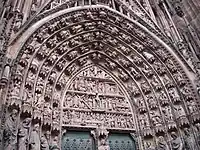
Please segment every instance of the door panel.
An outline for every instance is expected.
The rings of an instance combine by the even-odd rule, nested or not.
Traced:
[[[81,132],[75,131],[71,132],[73,131],[68,131],[64,137],[63,135],[62,142],[62,150],[94,150],[94,141],[89,132]]]
[[[110,150],[136,150],[135,142],[133,138],[128,134],[110,134],[108,139],[110,148]]]

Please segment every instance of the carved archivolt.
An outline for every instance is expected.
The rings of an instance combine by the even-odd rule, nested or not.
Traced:
[[[70,128],[85,128],[92,129],[102,124],[107,130],[128,131],[136,134],[139,142],[139,148],[142,149],[159,146],[159,143],[164,143],[172,149],[174,140],[185,135],[183,128],[191,129],[190,135],[197,139],[197,135],[192,132],[196,129],[195,126],[199,121],[199,109],[195,94],[187,76],[175,57],[170,54],[163,46],[138,26],[125,18],[105,9],[96,8],[89,11],[84,9],[66,14],[53,19],[39,27],[29,38],[23,46],[16,60],[15,65],[11,79],[7,100],[7,105],[11,108],[17,109],[19,114],[18,121],[25,122],[26,125],[30,122],[24,119],[28,116],[32,120],[27,130],[30,132],[30,137],[34,134],[33,141],[36,136],[45,134],[45,138],[52,146],[59,147],[62,130]]]

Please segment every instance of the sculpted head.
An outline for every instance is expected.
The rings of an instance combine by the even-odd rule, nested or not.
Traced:
[[[30,121],[31,123],[31,118],[26,118],[23,122],[23,124],[28,125],[29,125]]]
[[[187,136],[188,135],[190,134],[190,130],[188,128],[184,128],[184,132]]]
[[[12,118],[13,117],[17,117],[18,111],[17,109],[13,109],[11,113]]]
[[[39,124],[38,123],[34,125],[34,131],[39,131]]]
[[[106,145],[106,141],[103,137],[100,142],[101,145]]]
[[[164,142],[164,137],[163,136],[159,136],[158,138],[159,142]]]
[[[177,136],[175,132],[172,132],[171,135],[172,138],[175,139],[177,138]]]

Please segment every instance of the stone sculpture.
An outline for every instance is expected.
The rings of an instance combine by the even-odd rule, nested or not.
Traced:
[[[200,145],[200,123],[198,123],[195,125],[197,130],[196,136],[197,138],[197,143],[199,147]]]
[[[109,133],[103,125],[101,125],[94,131],[95,130],[91,131],[91,132],[94,137],[97,141],[97,150],[110,150],[110,148],[108,144],[107,145],[108,133]]]
[[[157,149],[158,150],[169,150],[168,146],[163,136],[159,136],[158,140]]]
[[[57,136],[55,137],[54,138],[51,145],[50,150],[60,150],[58,141],[58,137]]]
[[[153,148],[152,144],[150,142],[146,142],[145,145],[145,150],[155,150],[155,148]]]
[[[172,139],[171,143],[172,147],[172,150],[184,150],[184,146],[182,142],[180,136],[179,138],[175,132],[172,132],[171,135]]]
[[[17,140],[16,125],[17,125],[16,122],[18,111],[15,109],[13,109],[10,115],[7,119],[5,123],[3,134],[4,142],[4,150],[12,150],[16,149]]]
[[[41,143],[41,150],[49,150],[49,144],[46,136],[44,135],[42,135],[40,139]]]
[[[40,146],[41,144],[39,134],[39,124],[35,124],[31,133],[30,136],[29,145],[30,143],[30,150],[40,150]]]
[[[184,137],[185,149],[188,150],[198,150],[198,148],[197,148],[194,136],[191,134],[189,129],[187,128],[184,129],[185,136]]]
[[[22,121],[24,122],[22,122],[20,127],[18,131],[18,149],[21,150],[25,150],[27,149],[28,141],[29,127],[30,129],[31,118],[27,118]]]

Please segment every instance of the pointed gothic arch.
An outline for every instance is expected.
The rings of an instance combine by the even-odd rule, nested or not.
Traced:
[[[31,117],[33,125],[37,123],[41,125],[41,132],[51,131],[52,139],[58,136],[61,140],[62,132],[62,113],[61,108],[67,88],[70,84],[67,81],[72,81],[71,77],[89,64],[98,65],[108,71],[121,87],[132,105],[128,106],[132,108],[135,106],[133,115],[135,120],[135,133],[139,142],[138,148],[142,149],[146,143],[151,142],[153,146],[157,141],[159,136],[166,138],[170,137],[170,132],[174,131],[181,136],[182,129],[193,125],[199,122],[199,109],[197,106],[197,99],[188,75],[189,69],[185,66],[183,61],[179,58],[163,39],[159,32],[146,27],[141,23],[131,20],[115,11],[104,6],[92,6],[80,8],[63,10],[58,12],[39,21],[22,33],[21,37],[15,40],[10,47],[8,55],[13,55],[17,59],[14,63],[15,68],[12,70],[11,79],[8,92],[7,101],[9,108],[17,108],[19,111],[19,121],[24,119],[28,116]],[[61,145],[60,140],[58,140],[58,145]],[[15,49],[15,55],[13,49]]]

